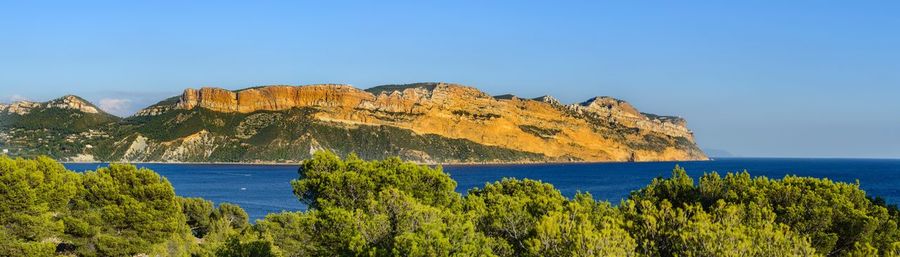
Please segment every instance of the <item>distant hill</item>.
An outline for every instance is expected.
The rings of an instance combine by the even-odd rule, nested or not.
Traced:
[[[721,158],[736,157],[735,155],[730,152],[726,150],[720,149],[704,149],[705,153],[710,157],[716,158],[717,157]]]
[[[0,126],[8,128],[39,129],[61,130],[71,132],[82,132],[92,128],[119,121],[121,119],[105,112],[82,98],[75,96],[69,95],[46,102],[40,103],[36,102],[22,101],[7,105],[0,104]]]
[[[354,153],[365,159],[378,159],[390,156],[426,163],[620,161],[703,160],[707,157],[696,145],[692,133],[682,118],[642,113],[626,102],[608,97],[596,97],[578,104],[564,105],[549,96],[533,99],[524,99],[508,95],[493,97],[471,87],[445,83],[418,83],[381,86],[363,90],[344,85],[265,86],[233,91],[216,88],[186,89],[182,95],[170,98],[143,109],[134,116],[123,119],[104,113],[83,99],[72,96],[62,98],[70,104],[43,104],[52,107],[26,113],[43,113],[37,116],[22,115],[3,119],[1,124],[7,139],[0,136],[0,144],[13,148],[12,155],[50,154],[59,159],[78,161],[206,162],[294,162],[307,158],[315,151],[325,149],[344,155]],[[45,139],[56,143],[39,146],[23,144],[21,138],[7,135],[25,135],[45,128],[62,131]],[[9,113],[21,112],[28,104],[7,106],[0,110]]]
[[[76,158],[84,153],[83,149],[92,148],[87,141],[79,138],[91,138],[122,120],[118,117],[107,113],[80,97],[69,95],[46,102],[38,102],[22,101],[6,105],[0,104],[0,148],[11,150],[12,155],[29,157],[37,155],[49,155],[65,160]]]

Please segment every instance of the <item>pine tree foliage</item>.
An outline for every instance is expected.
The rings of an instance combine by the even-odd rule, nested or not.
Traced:
[[[31,160],[0,157],[0,256],[435,256],[893,256],[900,256],[900,210],[879,198],[871,198],[855,184],[813,178],[789,176],[779,179],[752,177],[748,173],[704,174],[696,181],[678,166],[669,178],[657,178],[616,205],[594,200],[589,193],[579,193],[568,199],[550,184],[528,179],[505,179],[469,190],[464,196],[456,192],[456,183],[441,168],[418,165],[391,158],[379,161],[365,161],[353,156],[344,159],[323,151],[301,164],[297,179],[291,182],[295,196],[310,208],[303,212],[272,213],[251,225],[246,212],[235,204],[222,203],[217,206],[205,199],[177,197],[169,181],[150,170],[119,164],[84,173],[71,172],[53,160],[43,157]]]

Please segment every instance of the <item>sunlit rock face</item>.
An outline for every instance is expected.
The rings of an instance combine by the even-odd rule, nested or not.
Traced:
[[[67,95],[50,101],[41,103],[28,101],[21,101],[6,105],[0,103],[0,113],[16,114],[23,115],[30,113],[32,110],[40,108],[52,108],[76,110],[85,113],[96,114],[101,112],[98,108],[85,100],[79,97],[71,95]]]
[[[21,101],[7,105],[3,104],[0,104],[0,113],[9,114],[16,114],[23,115],[29,113],[33,109],[40,107],[42,105],[39,103],[27,101]]]
[[[529,100],[513,96],[493,97],[473,87],[444,83],[419,83],[406,85],[389,85],[363,90],[347,85],[268,86],[234,91],[218,88],[188,89],[180,96],[142,110],[135,116],[155,116],[174,110],[194,110],[200,108],[216,112],[247,114],[284,111],[297,108],[312,108],[318,111],[312,116],[315,120],[343,126],[365,125],[397,127],[422,135],[437,135],[448,138],[469,140],[479,144],[542,154],[550,161],[639,161],[706,160],[706,155],[695,145],[693,133],[687,128],[685,119],[642,113],[627,102],[609,97],[595,97],[581,103],[565,105],[549,95]]]

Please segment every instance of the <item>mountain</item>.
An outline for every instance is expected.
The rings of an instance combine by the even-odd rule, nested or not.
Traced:
[[[380,86],[364,90],[345,85],[267,86],[233,91],[217,88],[186,89],[182,95],[166,99],[112,125],[102,123],[96,127],[97,135],[89,139],[78,137],[74,141],[91,143],[91,148],[78,153],[77,158],[109,161],[250,162],[291,162],[306,158],[318,150],[329,150],[342,154],[354,153],[367,160],[397,155],[404,159],[428,163],[617,161],[706,160],[707,156],[695,145],[693,135],[682,118],[641,113],[627,102],[609,97],[595,97],[581,103],[566,105],[549,96],[527,99],[509,95],[493,97],[472,87],[445,83],[417,83],[413,84]],[[70,155],[56,158],[73,159]]]
[[[121,121],[119,117],[104,112],[99,108],[87,101],[77,96],[68,95],[63,97],[45,102],[22,101],[10,104],[0,104],[0,147],[20,156],[49,155],[59,157],[63,159],[74,158],[82,154],[82,150],[88,145],[82,140],[75,140],[78,136],[91,137],[107,127]]]
[[[104,112],[94,105],[80,97],[69,95],[63,97],[42,103],[26,101],[22,101],[7,105],[0,104],[0,127],[22,128],[29,129],[42,129],[59,130],[73,132],[81,132],[98,126],[115,122],[120,118]]]

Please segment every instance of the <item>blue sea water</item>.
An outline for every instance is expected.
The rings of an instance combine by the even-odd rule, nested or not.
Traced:
[[[463,165],[442,167],[458,184],[457,191],[464,193],[470,188],[483,187],[485,183],[499,180],[505,177],[533,179],[551,183],[565,195],[571,197],[577,192],[589,192],[597,199],[610,201],[616,204],[631,192],[644,186],[657,177],[668,177],[676,164],[685,168],[691,176],[696,178],[707,172],[717,171],[721,173],[747,170],[753,176],[766,176],[772,178],[781,178],[788,174],[821,178],[852,183],[859,181],[861,186],[869,195],[882,197],[892,204],[900,204],[900,160],[872,159],[790,159],[768,158],[725,158],[712,161],[690,162],[618,163],[495,165]],[[304,205],[299,202],[291,191],[290,180],[297,178],[298,166],[280,165],[157,164],[141,164],[137,166],[152,169],[168,179],[173,185],[178,195],[188,197],[201,197],[217,203],[227,202],[237,204],[247,211],[251,220],[261,219],[268,213],[304,210]],[[67,168],[77,171],[94,170],[106,164],[65,164]]]

